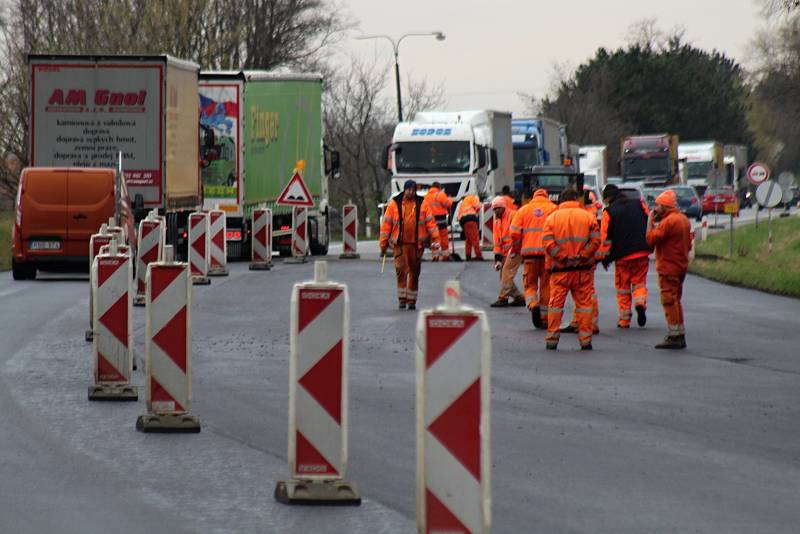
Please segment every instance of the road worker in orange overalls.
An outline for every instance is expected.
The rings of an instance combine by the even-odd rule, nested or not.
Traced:
[[[649,256],[651,249],[647,242],[646,235],[649,210],[639,201],[630,199],[620,192],[616,185],[610,184],[603,189],[603,194],[607,207],[603,212],[601,224],[601,253],[603,266],[607,269],[612,261],[615,265],[615,276],[616,298],[618,306],[618,328],[630,328],[632,315],[631,302],[637,314],[637,324],[641,327],[645,326],[648,291],[646,281],[649,268]]]
[[[422,256],[425,240],[430,236],[432,250],[438,251],[439,245],[437,225],[433,216],[423,204],[423,199],[416,194],[416,183],[412,180],[407,180],[404,185],[404,191],[391,198],[382,220],[379,244],[382,257],[386,255],[389,246],[393,246],[397,285],[399,309],[415,310],[417,300]]]
[[[592,307],[592,320],[593,334],[599,334],[599,303],[595,283],[595,277],[597,262],[602,261],[599,248],[595,256],[596,261],[592,271],[592,295],[591,299]],[[599,210],[602,209],[602,205],[593,191],[585,189],[584,194],[589,198],[579,198],[579,201],[583,202],[585,209],[594,216],[597,221]],[[569,325],[561,329],[561,333],[574,333],[578,332],[579,321],[576,313],[573,313],[572,319]]]
[[[473,251],[476,260],[482,261],[483,259],[481,248],[479,227],[480,221],[480,216],[482,204],[478,196],[470,194],[464,197],[459,205],[457,217],[465,236],[465,251],[466,261],[471,261]]]
[[[600,233],[596,217],[587,211],[579,200],[579,193],[573,189],[566,189],[561,196],[561,201],[557,208],[545,221],[543,240],[551,271],[550,276],[550,299],[548,305],[548,327],[545,339],[547,349],[554,350],[558,347],[563,308],[568,292],[572,296],[578,321],[578,338],[582,350],[592,350],[592,311],[593,269],[595,265],[595,256],[600,244]]]
[[[673,190],[667,189],[657,197],[653,213],[648,217],[646,239],[648,244],[655,247],[656,257],[656,270],[658,274],[662,303],[668,328],[668,332],[664,341],[655,346],[659,349],[686,349],[684,319],[681,301],[683,285],[688,268],[688,257],[691,246],[691,224],[684,214],[678,209],[676,195]]]
[[[510,228],[515,211],[508,207],[508,199],[501,195],[494,198],[491,205],[494,212],[494,225],[493,230],[494,244],[495,270],[500,271],[500,291],[497,299],[490,307],[525,306],[525,299],[516,286],[514,279],[521,262],[521,257],[513,252]]]
[[[543,189],[537,189],[529,202],[517,211],[512,220],[511,227],[512,251],[523,258],[523,281],[525,301],[530,312],[533,325],[537,328],[544,328],[547,320],[549,292],[549,274],[545,267],[545,251],[542,238],[544,229],[544,223],[547,218],[557,207],[549,198],[547,191]]]
[[[423,204],[426,209],[434,216],[438,228],[439,242],[440,246],[438,252],[432,249],[433,261],[450,261],[449,236],[447,219],[453,200],[443,191],[439,182],[434,182],[424,197]]]

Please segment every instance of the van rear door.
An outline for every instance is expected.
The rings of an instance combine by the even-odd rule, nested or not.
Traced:
[[[20,195],[21,210],[21,236],[23,248],[26,254],[41,255],[62,255],[67,237],[67,209],[68,195],[67,191],[68,177],[68,169],[41,169],[25,169],[22,191]]]
[[[109,169],[70,169],[68,181],[68,211],[67,215],[68,243],[65,251],[66,255],[75,257],[88,256],[89,238],[100,229],[101,224],[108,221],[109,217],[114,216],[114,171]]]

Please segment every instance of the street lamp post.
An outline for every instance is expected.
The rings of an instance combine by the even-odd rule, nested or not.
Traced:
[[[387,39],[392,45],[394,53],[395,65],[396,91],[397,100],[398,118],[399,122],[403,122],[400,75],[399,64],[399,48],[400,44],[405,37],[424,36],[433,36],[439,41],[445,40],[445,35],[439,31],[433,32],[417,32],[407,33],[403,35],[396,40],[390,36],[381,34],[379,35],[371,35],[355,37],[359,40],[374,39]]]

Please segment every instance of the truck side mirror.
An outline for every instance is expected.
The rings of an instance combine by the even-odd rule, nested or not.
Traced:
[[[391,171],[390,160],[390,153],[396,148],[396,144],[390,144],[385,147],[382,153],[381,158],[381,165],[384,170]]]
[[[498,168],[498,155],[496,149],[491,148],[490,150],[489,148],[489,171],[492,171]]]
[[[330,171],[332,179],[340,179],[340,153],[336,150],[332,150],[330,153]]]
[[[475,170],[482,168],[486,166],[486,150],[485,148],[481,146],[482,147],[478,147],[478,162],[477,169]]]

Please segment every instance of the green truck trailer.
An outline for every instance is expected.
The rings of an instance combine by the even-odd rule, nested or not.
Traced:
[[[338,168],[338,154],[323,145],[322,96],[322,76],[318,74],[294,73],[277,73],[261,71],[202,71],[199,82],[200,129],[200,158],[205,208],[221,208],[227,215],[228,256],[232,258],[248,258],[250,251],[249,217],[254,207],[267,207],[273,210],[273,248],[287,255],[290,249],[291,207],[276,205],[276,201],[300,161],[304,162],[302,176],[316,205],[308,210],[309,243],[312,254],[327,254],[330,235],[330,223],[328,199],[328,179]]]

